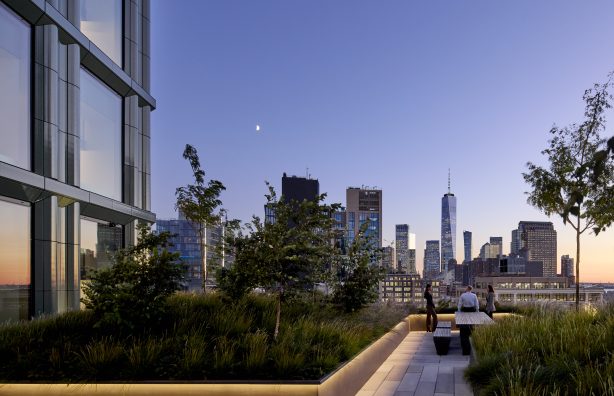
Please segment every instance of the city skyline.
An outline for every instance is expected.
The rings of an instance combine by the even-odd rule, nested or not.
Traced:
[[[271,1],[237,7],[233,2],[189,4],[190,15],[164,2],[152,2],[152,86],[160,107],[152,114],[152,157],[165,159],[153,162],[152,209],[161,219],[174,216],[174,188],[190,182],[189,165],[180,157],[186,142],[197,146],[208,177],[219,179],[228,187],[221,197],[231,217],[247,221],[254,214],[261,215],[267,179],[280,191],[279,174],[311,175],[320,180],[320,191],[329,193],[326,201],[344,203],[347,186],[374,185],[384,191],[382,228],[384,241],[394,241],[394,225],[408,223],[416,234],[417,262],[420,270],[425,240],[440,239],[440,198],[445,192],[448,167],[454,175],[454,192],[458,199],[457,230],[472,230],[474,247],[482,246],[492,235],[503,235],[503,253],[508,252],[511,231],[522,221],[552,221],[558,234],[558,255],[576,256],[573,231],[555,217],[549,218],[525,203],[527,187],[521,176],[527,161],[544,163],[540,151],[546,148],[550,126],[580,121],[583,113],[582,93],[614,68],[614,53],[603,37],[614,37],[614,28],[607,17],[614,12],[614,4],[603,1],[580,4],[573,2],[519,2],[495,5],[481,1],[465,4],[408,4],[392,1],[387,7],[351,2],[309,2],[286,6],[281,2]],[[581,281],[613,281],[614,232],[610,229],[596,237],[586,233],[582,239]],[[176,63],[188,50],[194,61],[182,66],[182,73],[175,73]],[[178,37],[199,37],[198,52]],[[457,246],[462,246],[462,238],[457,234]],[[459,248],[455,259],[463,261]],[[611,127],[605,137],[614,135]]]

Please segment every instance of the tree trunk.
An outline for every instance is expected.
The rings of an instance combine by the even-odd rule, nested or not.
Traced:
[[[207,261],[206,242],[206,227],[201,226],[199,232],[200,251],[201,255],[201,275],[202,281],[203,293],[206,293],[207,269],[207,264],[206,259]]]
[[[576,276],[575,280],[576,286],[576,311],[579,311],[579,283],[580,253],[580,216],[578,216],[578,228],[576,234],[576,242],[577,246],[576,259]]]
[[[279,332],[280,323],[281,311],[281,307],[282,293],[281,290],[278,294],[277,304],[276,309],[276,321],[274,333],[274,340],[276,340]]]

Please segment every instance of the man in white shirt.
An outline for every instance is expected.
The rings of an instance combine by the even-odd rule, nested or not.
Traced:
[[[458,311],[467,312],[479,312],[479,304],[477,296],[471,292],[473,286],[467,286],[466,290],[460,297],[458,303]]]

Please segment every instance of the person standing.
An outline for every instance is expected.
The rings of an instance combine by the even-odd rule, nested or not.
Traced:
[[[432,293],[432,288],[431,284],[427,284],[424,294],[424,298],[426,299],[426,309],[427,313],[426,322],[426,332],[434,332],[437,327],[437,323],[438,321],[433,300]]]
[[[460,297],[458,303],[458,312],[479,312],[479,303],[476,295],[472,291],[472,286],[467,286],[466,290]],[[469,338],[472,332],[472,325],[458,325],[460,332],[460,337],[462,352],[463,355],[469,355],[471,348]]]
[[[458,311],[467,312],[479,312],[479,304],[477,296],[472,292],[472,286],[467,286],[466,290],[460,297],[458,303]]]
[[[496,311],[495,302],[495,293],[493,288],[492,285],[488,285],[488,292],[486,298],[486,306],[485,310],[487,315],[492,319],[493,317],[493,312]]]

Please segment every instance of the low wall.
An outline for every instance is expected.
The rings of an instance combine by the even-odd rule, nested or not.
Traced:
[[[31,384],[21,383],[0,384],[0,395],[87,395],[108,396],[127,395],[146,396],[169,395],[244,396],[294,395],[301,396],[334,396],[355,395],[371,376],[402,341],[409,332],[409,316],[387,333],[367,347],[353,359],[349,361],[327,376],[318,381],[286,381],[277,383],[271,382],[225,381],[173,383],[167,382],[150,383],[56,384]]]

